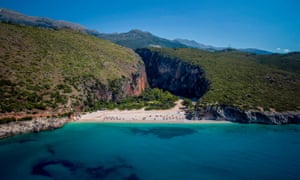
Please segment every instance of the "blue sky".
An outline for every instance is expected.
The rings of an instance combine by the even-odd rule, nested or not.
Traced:
[[[300,51],[300,0],[189,0],[102,0],[87,0],[83,1],[77,0],[50,0],[46,1],[38,0],[0,0],[0,7],[14,10],[28,15],[48,17],[53,19],[70,21],[81,24],[88,28],[108,33],[115,32],[126,32],[132,29],[140,29],[168,39],[183,38],[195,40],[201,43],[211,45],[223,47],[246,48],[258,48],[277,52],[290,51]]]

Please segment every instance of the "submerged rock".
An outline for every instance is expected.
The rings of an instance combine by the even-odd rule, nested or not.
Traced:
[[[198,132],[194,129],[183,127],[156,127],[158,128],[152,127],[154,128],[149,128],[145,129],[141,128],[130,128],[130,133],[142,135],[153,135],[159,138],[164,139],[169,139],[182,136],[190,135],[195,133]]]

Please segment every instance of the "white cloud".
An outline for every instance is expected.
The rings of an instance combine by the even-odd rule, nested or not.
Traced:
[[[283,52],[286,53],[290,52],[290,50],[288,49],[283,49]]]
[[[275,49],[278,53],[289,53],[290,51],[290,49],[285,48],[281,48],[279,47]]]

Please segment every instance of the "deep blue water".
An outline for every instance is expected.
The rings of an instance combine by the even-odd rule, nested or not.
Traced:
[[[6,139],[0,141],[0,179],[30,179],[34,180],[61,179],[103,179],[120,180],[124,179],[133,180],[166,180],[233,179],[300,179],[300,126],[295,125],[277,126],[229,124],[193,124],[189,125],[151,124],[121,124],[71,123],[60,129],[34,134],[29,134]]]

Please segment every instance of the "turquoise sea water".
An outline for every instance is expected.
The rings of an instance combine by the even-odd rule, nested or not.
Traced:
[[[168,180],[231,179],[300,179],[300,126],[293,125],[279,126],[224,124],[192,124],[188,125],[152,124],[118,124],[84,123],[71,123],[60,129],[34,134],[28,134],[6,139],[0,141],[0,179],[30,179],[34,180],[61,179],[98,179],[159,180]]]

